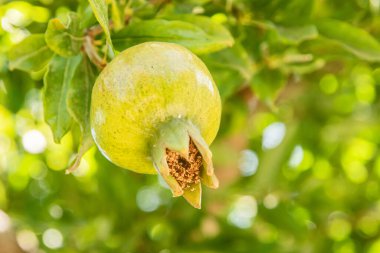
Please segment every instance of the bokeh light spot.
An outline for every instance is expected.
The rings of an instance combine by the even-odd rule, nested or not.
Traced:
[[[309,169],[313,166],[314,162],[314,156],[312,152],[308,150],[303,148],[303,157],[302,162],[298,165],[298,169],[302,171],[308,170]]]
[[[16,238],[17,242],[21,249],[28,252],[34,252],[37,250],[39,243],[37,237],[33,231],[27,230],[22,230],[17,233]]]
[[[215,23],[223,24],[227,22],[228,21],[228,17],[223,13],[217,13],[215,14],[211,17],[212,21],[217,22]]]
[[[16,9],[11,8],[7,10],[5,16],[8,20],[8,22],[12,24],[12,25],[19,26],[24,26],[27,21],[27,20],[24,14],[18,10]]]
[[[334,74],[328,74],[324,76],[323,76],[319,83],[320,88],[324,93],[329,94],[333,94],[338,88],[339,84]]]
[[[245,229],[251,227],[253,220],[253,219],[257,214],[257,204],[256,199],[251,196],[242,196],[235,202],[231,211],[228,216],[228,221],[233,225],[242,229]]]
[[[347,238],[351,232],[351,224],[346,220],[342,218],[333,218],[329,223],[327,233],[330,238],[336,241],[341,241]]]
[[[148,212],[152,212],[156,210],[159,206],[161,202],[157,190],[149,187],[145,187],[141,189],[140,189],[137,194],[136,199],[138,207],[143,211]]]
[[[49,209],[49,213],[52,217],[56,219],[60,219],[62,217],[63,213],[63,208],[62,210],[61,206],[57,205],[52,205]]]
[[[49,18],[50,17],[50,13],[48,9],[46,8],[35,6],[34,5],[32,19],[37,22],[42,23],[46,22]]]
[[[344,240],[346,241],[336,243],[335,247],[334,248],[334,253],[355,253],[355,244],[350,240]]]
[[[29,182],[29,176],[24,174],[21,172],[16,171],[9,174],[8,175],[8,180],[12,188],[19,191],[25,189]]]
[[[369,253],[379,253],[380,251],[380,239],[376,241],[371,245],[371,246],[368,252]]]
[[[300,145],[296,145],[291,155],[289,162],[289,166],[294,168],[298,167],[301,163],[303,159],[304,155],[304,153],[302,147]]]
[[[57,249],[62,247],[63,245],[63,238],[62,234],[59,230],[52,228],[45,230],[42,237],[44,245],[49,248],[52,249]]]
[[[266,196],[265,197],[263,201],[264,206],[268,209],[273,209],[277,207],[279,201],[278,200],[277,196],[276,196],[273,194],[269,194]]]
[[[375,236],[377,233],[379,229],[379,222],[380,222],[376,216],[374,215],[367,215],[360,218],[357,224],[357,226],[359,230],[360,231],[367,236]]]
[[[322,180],[330,178],[332,176],[333,170],[330,164],[327,160],[323,159],[318,159],[315,163],[313,167],[313,175],[317,178]]]
[[[262,145],[263,149],[271,149],[275,148],[279,145],[280,145],[285,135],[286,131],[286,127],[284,123],[280,122],[276,122],[269,125],[269,126],[264,129],[263,136]]]
[[[157,241],[165,241],[169,239],[171,237],[172,233],[170,226],[165,223],[159,223],[155,225],[154,225],[150,231],[149,230],[149,235],[152,240]]]
[[[201,228],[202,234],[206,237],[211,238],[217,236],[220,232],[220,228],[219,224],[216,219],[210,216],[203,219],[201,223]]]
[[[333,102],[335,110],[338,112],[343,113],[351,113],[354,108],[356,104],[356,99],[354,95],[350,93],[338,93]]]
[[[28,152],[32,154],[37,154],[42,153],[46,149],[47,143],[45,136],[39,131],[37,130],[28,130],[22,137],[22,142],[24,149]]]
[[[348,164],[343,164],[343,168],[348,179],[354,183],[358,183],[356,184],[362,183],[366,181],[368,176],[367,168],[361,163],[357,162],[353,162]]]
[[[11,225],[11,221],[9,217],[4,211],[0,210],[0,233],[5,232],[10,229]]]
[[[356,96],[358,100],[359,101],[363,103],[372,103],[374,100],[376,96],[376,91],[373,85],[369,84],[363,84],[361,85],[356,87]]]
[[[239,163],[239,167],[241,175],[246,177],[249,176],[253,175],[256,173],[259,163],[259,159],[257,155],[254,151],[248,150],[243,150],[240,154]]]

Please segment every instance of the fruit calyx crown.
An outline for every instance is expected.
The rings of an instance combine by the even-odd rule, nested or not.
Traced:
[[[197,127],[191,121],[184,118],[171,118],[168,121],[161,123],[155,136],[152,143],[152,152],[153,164],[157,171],[163,178],[171,189],[174,197],[182,196],[192,205],[197,208],[201,208],[201,191],[202,193],[201,183],[211,188],[217,188],[219,184],[218,180],[215,175],[212,160],[212,154],[208,146]]]

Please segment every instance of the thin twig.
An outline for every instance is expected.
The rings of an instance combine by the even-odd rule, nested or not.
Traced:
[[[98,55],[97,49],[93,42],[93,38],[91,36],[87,35],[88,36],[85,36],[84,44],[83,46],[84,50],[88,56],[91,61],[92,62],[98,67],[101,69],[102,69],[106,66],[107,62]]]

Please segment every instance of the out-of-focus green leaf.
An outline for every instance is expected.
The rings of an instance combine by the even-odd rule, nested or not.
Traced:
[[[28,73],[30,73],[30,77],[34,80],[39,80],[43,79],[44,76],[48,68],[48,64],[46,65],[41,69],[37,71],[32,71]]]
[[[318,32],[315,26],[313,25],[302,25],[304,26],[290,27],[278,26],[274,26],[273,28],[277,33],[280,37],[283,40],[288,43],[293,44],[297,44],[303,41],[312,39],[317,38],[318,34]]]
[[[341,21],[335,20],[324,20],[316,23],[319,33],[326,38],[334,41],[338,43],[343,47],[358,57],[364,60],[371,61],[380,61],[380,45],[378,41],[367,32],[364,30]]]
[[[67,104],[68,110],[71,115],[74,119],[79,125],[82,133],[81,140],[77,155],[73,163],[67,171],[68,172],[73,172],[79,165],[82,157],[86,152],[90,148],[93,146],[93,141],[90,130],[90,112],[91,96],[92,88],[94,84],[96,76],[95,75],[95,71],[93,67],[87,58],[83,57],[81,64],[79,65],[71,82],[69,88],[67,95]]]
[[[234,39],[230,33],[228,29],[227,29],[222,25],[212,20],[211,18],[204,16],[185,14],[181,14],[183,15],[172,15],[163,17],[163,19],[170,20],[178,20],[187,22],[195,25],[199,27],[205,31],[209,36],[213,38],[213,40],[223,42],[225,43],[223,47],[222,48],[227,47],[225,46],[231,47],[234,43]]]
[[[276,63],[272,63],[272,65],[277,65],[280,70],[284,73],[293,74],[291,73],[301,74],[305,74],[310,73],[322,68],[325,64],[325,61],[323,59],[319,58],[316,59],[314,55],[310,54],[302,54],[298,52],[298,50],[293,49],[289,49],[278,59]]]
[[[82,32],[80,26],[79,18],[76,13],[70,12],[67,16],[67,22],[63,23],[60,19],[56,18],[49,21],[47,29],[45,33],[45,39],[48,46],[56,53],[64,57],[69,57],[75,55],[79,53],[83,42]]]
[[[204,55],[201,58],[206,64],[213,76],[218,86],[218,87],[223,100],[232,94],[242,85],[249,83],[253,74],[253,62],[252,60],[244,48],[240,43],[235,43],[232,48],[228,48],[212,54]]]
[[[325,61],[322,59],[318,59],[305,63],[293,63],[287,64],[281,67],[281,69],[285,72],[290,74],[293,73],[301,74],[306,74],[314,72],[319,69],[323,68],[325,65]]]
[[[88,1],[82,1],[79,6],[77,11],[78,15],[80,18],[80,29],[85,29],[94,25],[98,22],[97,21],[95,17],[91,7],[88,3]]]
[[[240,73],[246,80],[250,79],[253,72],[253,62],[252,60],[240,43],[236,43],[233,47],[217,52],[213,54],[206,55],[202,57],[207,63],[214,66],[218,66],[227,68],[234,69]]]
[[[286,81],[284,76],[280,71],[276,70],[261,69],[258,73],[254,74],[250,84],[254,92],[257,96],[258,97],[263,100],[271,101],[276,98],[281,88],[285,85]]]
[[[282,166],[290,156],[292,150],[291,147],[293,147],[297,137],[297,131],[299,127],[297,123],[292,123],[291,125],[287,125],[286,132],[284,138],[279,146],[271,150],[267,150],[262,156],[260,164],[258,170],[258,172],[255,178],[254,189],[255,194],[261,195],[268,191],[268,189],[271,189],[275,183],[275,181],[279,175],[280,170]]]
[[[61,139],[67,132],[69,130],[72,123],[72,118],[68,111],[67,104],[67,97],[68,91],[73,80],[74,74],[79,63],[80,63],[82,56],[78,55],[70,58],[64,58],[58,55],[53,58],[45,75],[44,80],[45,89],[44,92],[44,111],[45,121],[48,123],[52,130],[55,142],[59,143]]]
[[[309,40],[314,39],[318,37],[318,31],[315,25],[308,25],[290,26],[286,26],[275,24],[271,22],[252,21],[252,25],[256,26],[260,28],[264,28],[269,29],[275,32],[282,42],[289,44],[298,44],[306,40]]]
[[[80,127],[83,132],[90,129],[90,123],[89,119],[91,96],[92,88],[96,78],[95,74],[95,70],[88,59],[89,58],[83,57],[82,61],[77,68],[74,76],[69,84],[69,89],[67,95],[67,106],[70,113],[74,119],[80,126]]]
[[[107,0],[89,0],[91,6],[95,16],[98,21],[100,25],[103,29],[106,36],[107,43],[108,43],[112,50],[113,50],[113,46],[110,33],[109,26],[108,11],[108,7],[106,1]]]
[[[18,44],[11,48],[8,54],[9,60],[9,68],[12,70],[17,69],[29,72],[41,70],[49,61],[53,55],[53,53],[46,44],[43,34],[33,34],[28,37]]]
[[[204,21],[208,19],[201,18],[191,23],[182,21],[173,21],[158,19],[143,21],[137,21],[128,25],[125,29],[122,30],[113,37],[115,48],[120,51],[133,45],[148,41],[160,41],[176,43],[180,44],[188,48],[197,54],[202,54],[214,52],[233,45],[233,38],[227,33],[217,24],[212,25],[211,21]],[[203,27],[199,26],[203,22]]]
[[[124,22],[122,12],[123,10],[120,5],[119,1],[113,0],[111,0],[111,15],[114,26],[114,29],[117,31],[123,28],[124,26]]]
[[[314,4],[314,0],[305,1],[303,0],[292,0],[284,1],[278,0],[280,1],[275,1],[278,3],[277,8],[276,22],[285,23],[283,24],[292,25],[297,25],[304,24],[309,18],[312,12]]]

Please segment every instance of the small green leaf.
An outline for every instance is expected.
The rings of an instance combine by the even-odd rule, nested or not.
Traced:
[[[66,58],[56,55],[52,60],[46,73],[44,79],[44,83],[45,87],[44,92],[44,111],[45,121],[48,123],[52,130],[55,142],[59,143],[61,139],[67,132],[69,130],[72,123],[72,118],[68,112],[66,100],[67,100],[67,94],[74,76],[77,67],[81,60],[82,56],[78,55],[70,58]]]
[[[64,57],[68,57],[79,54],[83,41],[82,32],[80,26],[79,18],[76,13],[70,12],[67,17],[67,22],[63,23],[60,19],[56,18],[49,21],[47,29],[45,35],[45,39],[48,46],[56,53]]]
[[[341,45],[344,48],[358,57],[364,60],[371,61],[380,61],[380,45],[378,41],[367,32],[364,30],[353,26],[347,23],[341,21],[333,20],[324,20],[316,23],[319,33],[326,38],[334,41]]]
[[[126,28],[122,30],[113,37],[114,44],[116,49],[121,50],[140,43],[148,41],[157,41],[170,42],[180,44],[188,48],[196,54],[204,54],[214,52],[233,45],[234,41],[227,30],[219,25],[211,23],[208,18],[201,18],[191,23],[182,21],[170,21],[161,19],[157,19],[144,21],[139,21],[129,24]]]
[[[35,34],[31,35],[18,44],[11,48],[8,54],[9,62],[9,68],[12,70],[17,69],[28,72],[33,72],[38,71],[44,68],[50,60],[53,55],[53,53],[46,44],[43,34]]]
[[[83,57],[83,59],[81,63],[78,67],[73,78],[73,80],[70,84],[69,89],[67,95],[67,104],[68,110],[71,115],[74,119],[79,125],[81,130],[81,142],[78,151],[77,155],[73,163],[66,172],[70,173],[76,170],[80,163],[82,157],[93,145],[93,140],[91,135],[90,122],[90,112],[91,96],[92,88],[96,78],[94,69],[90,62],[87,58]]]
[[[113,52],[113,49],[114,51],[109,28],[108,7],[106,1],[107,0],[89,0],[89,2],[92,8],[94,14],[100,25],[103,29],[106,36],[107,43],[111,48]]]

